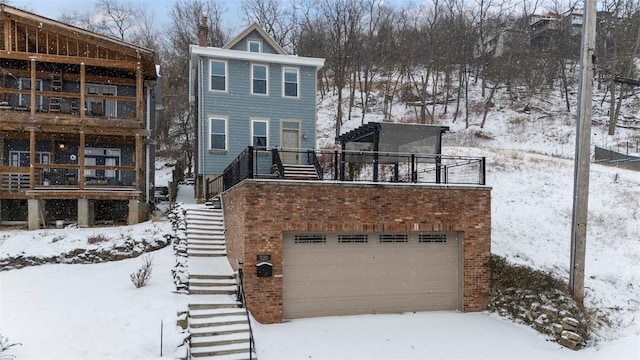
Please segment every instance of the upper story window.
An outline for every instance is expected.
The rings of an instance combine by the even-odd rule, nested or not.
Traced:
[[[268,66],[264,65],[256,64],[252,64],[252,94],[257,94],[268,95]]]
[[[299,69],[297,68],[283,67],[283,96],[288,97],[299,97]]]
[[[227,120],[224,118],[209,118],[209,150],[227,150]]]
[[[210,63],[210,90],[219,91],[227,91],[227,61],[211,60]]]
[[[254,52],[258,53],[262,52],[262,42],[257,40],[249,40],[247,41],[248,51],[250,52]]]
[[[252,133],[252,146],[259,148],[266,148],[268,145],[268,120],[252,120],[252,125],[251,129]]]

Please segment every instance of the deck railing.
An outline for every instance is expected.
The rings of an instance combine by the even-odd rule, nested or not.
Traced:
[[[68,189],[80,189],[81,185],[79,181],[84,180],[83,186],[87,189],[92,188],[135,188],[135,168],[130,166],[85,166],[85,173],[83,179],[78,176],[79,172],[78,165],[72,164],[35,164],[34,175],[34,182],[31,181],[31,171],[30,167],[22,167],[0,166],[0,190],[7,191],[23,191],[31,189],[43,190]]]
[[[313,165],[320,180],[359,182],[440,184],[485,185],[485,157],[450,156],[437,154],[416,154],[362,151],[331,151],[275,148],[271,149],[256,149],[249,146],[228,166],[220,177],[207,181],[206,196],[210,198],[234,186],[245,179],[262,178],[281,178],[285,165]]]

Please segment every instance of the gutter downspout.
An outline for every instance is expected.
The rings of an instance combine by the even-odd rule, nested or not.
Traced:
[[[150,177],[151,173],[150,162],[151,142],[151,138],[154,134],[151,128],[151,89],[149,85],[146,88],[147,103],[146,108],[146,128],[150,134],[147,139],[145,159],[146,161],[145,182],[146,186],[146,202],[149,203],[151,199],[151,181]],[[155,180],[153,184],[155,188]],[[155,112],[155,105],[153,108]]]
[[[201,80],[203,72],[203,61],[202,57],[199,57],[198,65],[197,78],[196,84],[198,84],[198,90],[197,95],[196,104],[198,111],[196,115],[197,122],[196,126],[196,130],[198,134],[198,147],[201,151],[198,151],[199,160],[198,162],[199,166],[199,170],[202,175],[201,194],[206,194],[206,184],[205,167],[203,162],[204,154],[205,149],[204,149],[201,131],[202,124],[203,120],[203,114],[204,108],[202,98],[202,91]]]

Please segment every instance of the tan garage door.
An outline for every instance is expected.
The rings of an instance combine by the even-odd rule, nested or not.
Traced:
[[[292,318],[356,314],[403,312],[437,310],[452,310],[461,308],[461,235],[457,233],[377,233],[370,234],[299,233],[284,233],[283,252],[283,318]]]

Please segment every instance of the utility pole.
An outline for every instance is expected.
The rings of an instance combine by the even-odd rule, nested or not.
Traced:
[[[590,139],[591,133],[593,65],[595,53],[596,11],[596,0],[585,0],[585,11],[583,15],[583,20],[580,68],[581,73],[579,87],[576,134],[576,149],[575,154],[573,210],[569,285],[572,295],[577,302],[582,304],[584,299],[584,278],[588,208],[590,157]]]

